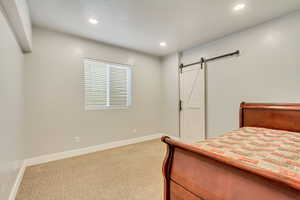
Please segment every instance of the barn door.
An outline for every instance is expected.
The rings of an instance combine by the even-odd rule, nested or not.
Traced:
[[[206,97],[205,88],[206,88],[205,83],[206,83],[205,76],[206,72],[205,71],[206,68],[204,64],[202,70],[200,64],[181,69],[183,70],[180,74],[180,97],[181,101],[180,122],[180,131],[181,139],[187,142],[192,142],[199,141],[205,138],[206,133],[205,132],[205,101]]]

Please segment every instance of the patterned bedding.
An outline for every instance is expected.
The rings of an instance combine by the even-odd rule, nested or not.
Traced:
[[[195,146],[208,155],[232,164],[236,166],[253,172],[278,181],[283,182],[295,188],[300,190],[300,133],[291,132],[285,131],[251,127],[244,127],[226,134],[220,137],[210,139],[193,144]]]

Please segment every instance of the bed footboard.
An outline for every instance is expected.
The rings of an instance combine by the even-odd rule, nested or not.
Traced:
[[[163,165],[164,187],[164,200],[246,200],[261,199],[284,200],[291,200],[300,199],[299,191],[279,182],[266,178],[248,171],[244,170],[202,154],[199,149],[191,145],[185,144],[167,137],[162,137],[162,142],[167,143],[167,153]]]

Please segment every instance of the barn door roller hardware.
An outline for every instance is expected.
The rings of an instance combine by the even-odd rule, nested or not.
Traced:
[[[236,51],[231,53],[225,54],[218,56],[212,58],[206,59],[202,57],[200,61],[184,65],[185,64],[182,64],[179,66],[181,70],[184,68],[195,65],[200,64],[201,64],[202,67],[204,62],[205,63],[219,59],[231,56],[238,55],[240,54],[240,51],[238,50]]]

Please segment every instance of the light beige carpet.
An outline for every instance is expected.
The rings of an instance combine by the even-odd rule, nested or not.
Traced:
[[[122,147],[57,161],[47,163],[30,167],[26,169],[16,200],[161,200],[163,191],[163,182],[161,168],[165,150],[165,146],[158,140],[151,141]]]

